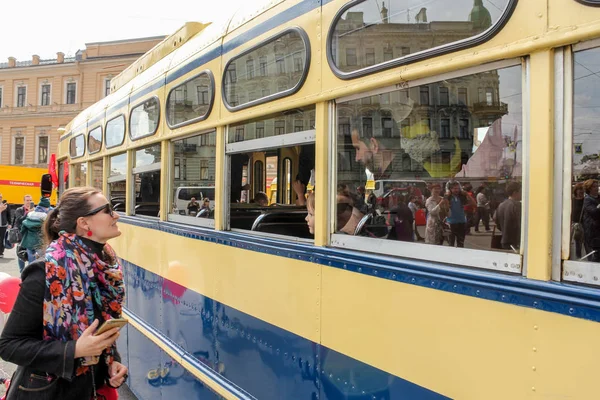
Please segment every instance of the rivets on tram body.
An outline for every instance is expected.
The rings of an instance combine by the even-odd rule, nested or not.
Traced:
[[[536,371],[536,367],[534,366],[532,366],[532,371]]]
[[[532,350],[533,352],[537,352],[537,348],[535,347],[533,347]]]

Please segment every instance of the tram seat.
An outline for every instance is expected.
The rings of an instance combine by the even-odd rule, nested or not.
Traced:
[[[262,214],[262,210],[258,208],[240,208],[236,209],[232,208],[230,211],[230,229],[238,229],[251,230],[252,227],[256,219]]]
[[[390,214],[391,213],[387,212],[382,215],[374,215],[370,213],[365,215],[357,225],[355,232],[355,236],[361,236],[379,238],[384,238],[388,236],[389,230],[389,224],[386,222],[390,219]]]
[[[267,212],[258,217],[254,223],[251,230],[253,231],[277,234],[302,238],[313,238],[309,231],[308,226],[305,220],[307,214],[307,210],[286,210],[284,211],[279,210],[271,212]]]
[[[121,212],[125,212],[125,205],[124,201],[123,203],[118,202],[120,203],[117,203],[113,204],[113,210],[116,211]]]
[[[136,205],[134,209],[135,211],[135,215],[142,215],[146,216],[157,217],[159,216],[160,208],[160,204],[158,203],[141,203]]]

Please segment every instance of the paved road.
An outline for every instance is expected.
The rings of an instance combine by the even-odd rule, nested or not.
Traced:
[[[18,265],[15,250],[6,250],[4,258],[0,258],[0,272],[5,272],[13,276],[19,276]],[[15,365],[0,359],[0,377],[6,378],[10,377],[16,368]],[[125,385],[119,390],[120,397],[119,395],[120,400],[137,400],[137,397],[131,393]],[[4,385],[0,385],[0,395],[4,395],[5,391]]]

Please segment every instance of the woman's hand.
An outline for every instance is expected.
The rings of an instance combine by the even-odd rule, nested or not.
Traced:
[[[119,336],[119,328],[114,328],[95,337],[94,334],[100,322],[96,319],[82,334],[76,341],[75,354],[75,358],[94,356],[97,356],[101,354],[103,350],[111,346],[116,341]]]
[[[117,388],[122,385],[127,377],[128,368],[119,362],[113,361],[109,368],[109,377],[110,375],[109,384],[113,387]]]

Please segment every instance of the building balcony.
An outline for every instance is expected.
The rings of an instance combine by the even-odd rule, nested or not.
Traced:
[[[480,114],[493,114],[504,115],[508,114],[508,105],[505,103],[499,103],[501,104],[493,103],[491,104],[487,102],[479,102],[473,104],[473,113]]]
[[[84,103],[78,103],[74,104],[55,104],[47,106],[32,106],[32,105],[21,107],[5,106],[0,109],[0,118],[5,117],[10,117],[22,115],[38,114],[39,115],[61,113],[76,113],[91,105],[91,103],[88,104]]]

